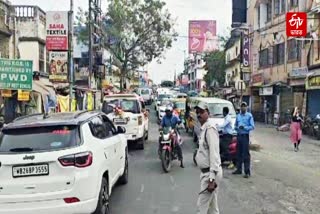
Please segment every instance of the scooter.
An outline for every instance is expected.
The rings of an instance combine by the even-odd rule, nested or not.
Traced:
[[[170,128],[165,128],[162,130],[160,130],[160,137],[159,139],[161,147],[160,156],[162,167],[165,173],[166,171],[166,173],[170,172],[172,165],[172,161],[178,159],[178,155],[175,148],[178,141],[176,130],[169,127]]]

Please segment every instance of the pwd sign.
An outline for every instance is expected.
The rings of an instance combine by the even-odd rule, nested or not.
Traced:
[[[19,90],[32,90],[33,72],[33,63],[32,61],[22,60],[18,60],[0,59],[0,89]]]

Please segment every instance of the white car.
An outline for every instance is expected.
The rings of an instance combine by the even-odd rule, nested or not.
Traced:
[[[125,129],[121,127],[116,128],[106,115],[100,112],[87,112],[59,113],[45,116],[37,114],[19,118],[2,129],[0,141],[0,213],[7,214],[55,214],[60,213],[69,214],[86,214],[90,213],[99,214],[109,213],[109,200],[113,187],[118,181],[124,184],[128,182],[128,164],[127,141],[124,135]]]
[[[127,140],[131,143],[135,143],[140,149],[144,149],[145,142],[148,138],[149,122],[149,118],[147,110],[145,108],[143,99],[137,95],[133,94],[116,94],[114,95],[109,95],[105,96],[103,102],[102,111],[107,114],[110,119],[117,125],[125,126],[126,130],[126,136]]]

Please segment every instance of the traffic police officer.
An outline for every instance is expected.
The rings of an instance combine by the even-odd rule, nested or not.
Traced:
[[[209,123],[208,119],[210,114],[208,106],[204,102],[200,102],[195,108],[196,109],[197,117],[201,125],[201,131],[199,137],[199,148],[196,156],[196,160],[199,167],[201,171],[200,180],[201,185],[198,201],[197,203],[198,207],[197,214],[219,214],[218,201],[218,187],[220,182],[222,178],[222,172],[220,156],[219,149],[219,134],[215,126]]]

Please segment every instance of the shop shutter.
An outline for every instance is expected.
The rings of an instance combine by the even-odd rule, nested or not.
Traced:
[[[291,112],[294,107],[294,97],[292,92],[291,89],[286,88],[282,88],[281,90],[280,97],[280,122],[281,124],[289,122],[288,119],[290,118],[288,118]]]
[[[308,108],[307,114],[313,118],[318,114],[320,114],[319,99],[320,101],[320,90],[310,90],[308,91],[307,92],[307,110]]]

